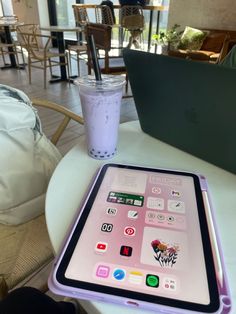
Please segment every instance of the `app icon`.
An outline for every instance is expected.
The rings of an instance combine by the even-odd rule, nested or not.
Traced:
[[[121,269],[115,269],[113,273],[114,280],[115,279],[119,281],[125,280],[124,279],[126,275],[126,274],[125,270]]]
[[[136,229],[133,227],[128,226],[124,228],[124,235],[130,236],[134,236],[136,232]]]
[[[138,217],[138,211],[134,210],[129,210],[128,213],[128,218],[133,219],[137,219]]]
[[[158,214],[157,217],[158,220],[161,221],[165,220],[165,216],[162,214]]]
[[[135,284],[141,284],[143,279],[143,274],[141,272],[137,271],[132,271],[129,273],[129,277],[128,279],[130,283]]]
[[[152,189],[152,193],[157,194],[161,194],[161,188],[154,186]]]
[[[140,200],[136,199],[135,201],[134,199],[133,205],[138,206],[140,206],[141,207],[143,203],[143,199]]]
[[[110,267],[103,265],[98,265],[96,272],[96,275],[97,277],[106,278],[109,276],[110,268]]]
[[[106,232],[111,232],[113,228],[113,224],[107,223],[103,223],[101,227],[101,231]]]
[[[128,199],[127,197],[126,201],[126,205],[127,204],[133,205],[134,200],[132,199]]]
[[[107,251],[108,244],[104,242],[97,242],[96,246],[95,247],[95,251],[100,252],[102,253]]]
[[[120,255],[130,257],[132,254],[132,247],[128,246],[121,246],[120,251]]]
[[[163,280],[163,288],[170,291],[176,291],[177,288],[177,284],[175,279],[167,277],[166,276]]]
[[[168,211],[179,213],[185,213],[185,203],[183,201],[169,200],[168,201]]]
[[[147,207],[151,209],[163,210],[164,208],[164,199],[155,197],[148,197],[147,202]]]
[[[153,219],[152,220],[156,218],[156,212],[151,211],[147,211],[146,214],[149,219]]]
[[[146,277],[146,285],[150,287],[157,288],[159,285],[159,277],[155,275],[151,274],[147,274]]]
[[[171,190],[171,196],[176,197],[180,197],[181,196],[180,191],[176,190]]]
[[[106,213],[111,216],[115,216],[117,213],[117,209],[115,208],[107,208]]]
[[[175,220],[174,216],[167,216],[167,221],[170,222],[174,222]]]

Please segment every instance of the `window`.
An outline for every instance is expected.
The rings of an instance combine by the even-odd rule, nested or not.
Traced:
[[[82,3],[82,1],[78,0],[48,0],[48,4],[50,20],[50,24],[53,25],[57,25],[64,26],[66,25],[75,26],[74,14],[73,12],[72,5],[76,3]],[[65,36],[65,39],[76,40],[76,33],[74,32],[66,32],[64,36]]]

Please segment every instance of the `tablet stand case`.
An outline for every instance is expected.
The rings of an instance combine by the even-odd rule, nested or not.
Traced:
[[[200,176],[200,182],[202,191],[207,193],[207,195],[209,203],[209,208],[210,214],[212,218],[212,226],[211,225],[210,227],[208,222],[209,231],[212,228],[214,229],[210,231],[215,235],[216,244],[215,242],[216,248],[215,246],[214,248],[212,244],[213,255],[216,256],[217,252],[216,251],[218,250],[222,271],[222,280],[220,285],[219,280],[218,281],[218,288],[220,297],[221,305],[221,309],[217,312],[222,314],[226,314],[230,313],[232,308],[232,304],[229,286],[227,276],[223,253],[221,245],[218,231],[214,212],[214,208],[210,196],[209,190],[206,179],[204,176]],[[215,266],[216,269],[216,262],[214,258]]]
[[[221,246],[214,213],[214,209],[210,197],[206,177],[199,175],[202,192],[206,193],[208,198],[209,206],[208,206],[212,222],[211,227],[208,222],[208,225],[210,233],[215,235],[215,241],[212,247],[214,257],[217,250],[218,251],[221,265],[222,272],[221,281],[221,285],[218,280],[218,286],[220,301],[220,306],[219,310],[214,313],[221,314],[226,314],[230,313],[232,308],[232,304],[229,286],[227,276],[224,259],[222,248]],[[59,254],[57,256],[54,263],[54,267],[52,270],[48,280],[48,284],[50,289],[53,293],[70,297],[92,301],[102,301],[120,304],[125,303],[123,304],[128,305],[130,300],[120,297],[113,296],[103,297],[103,295],[99,296],[96,292],[88,291],[88,293],[84,292],[83,293],[77,292],[75,288],[65,289],[62,285],[60,288],[60,284],[55,283],[55,275],[57,267],[56,267],[64,253],[67,245],[69,241],[68,238],[73,232],[79,218],[80,208],[79,209],[76,222],[72,227],[65,238],[66,239]],[[170,307],[168,308],[165,306],[160,305],[160,312],[170,313],[174,314],[185,314],[201,313],[198,312]],[[145,309],[142,306],[142,302],[139,302],[140,306],[140,310],[149,310],[147,306]],[[92,190],[94,184],[100,172],[99,171],[89,192]],[[151,310],[155,310],[157,314],[158,309],[151,306],[150,309]],[[214,258],[215,266],[216,269],[216,262]],[[147,305],[146,301],[143,303]],[[89,196],[88,192],[87,198]]]

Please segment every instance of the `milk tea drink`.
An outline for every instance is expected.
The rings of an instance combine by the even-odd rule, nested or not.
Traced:
[[[114,75],[115,76],[107,75],[102,75],[102,81],[96,81],[94,77],[88,76],[79,78],[76,82],[79,86],[79,91],[85,126],[85,134],[87,143],[88,153],[90,156],[96,159],[105,159],[112,158],[115,154],[117,150],[118,131],[120,118],[120,110],[123,86],[125,82],[125,77]]]

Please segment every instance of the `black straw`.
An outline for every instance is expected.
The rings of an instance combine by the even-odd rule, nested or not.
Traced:
[[[91,54],[93,65],[94,70],[95,74],[96,81],[101,81],[102,79],[101,75],[101,71],[99,65],[96,51],[94,38],[92,34],[88,36],[88,39],[89,43],[88,43],[90,48]]]

